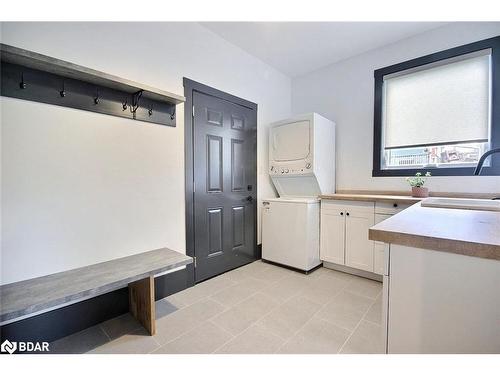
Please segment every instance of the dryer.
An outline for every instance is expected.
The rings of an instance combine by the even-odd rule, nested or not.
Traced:
[[[333,193],[335,189],[335,123],[315,113],[298,116],[271,124],[269,130],[269,173],[280,196],[295,196],[316,197],[321,194]]]

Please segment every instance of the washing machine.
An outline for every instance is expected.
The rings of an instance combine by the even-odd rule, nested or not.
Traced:
[[[321,264],[319,256],[319,232],[320,204],[318,198],[275,198],[263,200],[262,221],[262,227],[263,259],[269,261],[298,269],[304,271],[309,271]]]

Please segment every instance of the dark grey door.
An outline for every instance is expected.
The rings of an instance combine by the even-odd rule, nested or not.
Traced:
[[[196,282],[200,281],[248,263],[256,259],[256,200],[257,196],[256,119],[256,110],[213,95],[193,91],[193,124],[194,234],[194,245],[196,261],[195,274]]]

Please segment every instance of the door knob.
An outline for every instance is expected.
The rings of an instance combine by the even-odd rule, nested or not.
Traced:
[[[251,196],[249,196],[244,199],[248,202],[253,202],[253,197]]]

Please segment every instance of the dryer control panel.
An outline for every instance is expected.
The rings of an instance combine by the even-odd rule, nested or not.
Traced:
[[[269,175],[299,175],[308,174],[312,173],[313,169],[313,165],[312,161],[308,160],[303,160],[299,162],[281,163],[271,163],[269,167]]]

